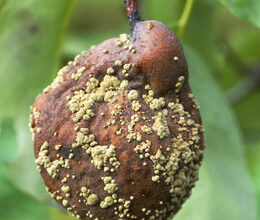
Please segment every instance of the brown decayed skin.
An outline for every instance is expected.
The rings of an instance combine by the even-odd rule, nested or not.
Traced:
[[[105,220],[128,219],[167,219],[174,215],[189,196],[198,175],[198,169],[202,159],[203,141],[203,130],[198,108],[196,102],[192,96],[188,81],[188,70],[185,58],[180,45],[175,35],[165,26],[158,21],[137,22],[131,42],[124,42],[121,46],[118,37],[108,40],[94,47],[77,58],[66,67],[61,73],[63,80],[46,89],[36,100],[31,110],[31,128],[34,135],[36,162],[46,185],[53,198],[78,217],[82,219],[101,219]],[[88,119],[84,119],[80,116],[75,118],[79,110],[72,111],[74,105],[86,103],[77,98],[77,91],[82,91],[78,98],[87,97],[90,93],[86,92],[86,83],[90,82],[91,78],[98,79],[99,85],[91,92],[96,95],[99,90],[106,93],[116,92],[109,101],[95,101],[90,109],[93,114]],[[104,92],[100,86],[100,82],[108,75],[115,76],[120,83],[124,80],[128,80],[128,85],[120,90],[117,86]],[[98,167],[98,162],[90,152],[98,146],[106,146],[104,153],[109,153],[108,148],[110,144],[114,146],[107,162]],[[89,128],[88,132],[82,132],[84,137],[94,134],[95,140],[88,144],[84,142],[74,146],[81,128]],[[160,106],[155,107],[143,97],[148,91],[156,93],[151,99],[156,103],[160,97],[164,97],[165,105],[158,102]],[[105,188],[104,177],[110,177],[115,181],[116,189],[111,182],[112,193]],[[147,155],[136,150],[144,141],[150,141],[151,145],[146,151]],[[101,202],[114,193],[113,204],[107,207]],[[138,91],[138,97],[132,99],[129,94],[132,89]],[[141,139],[129,139],[129,133],[140,134]],[[138,101],[141,107],[137,111],[133,110],[133,101]],[[160,151],[164,159],[159,162],[153,158]],[[183,75],[184,83],[176,90],[175,86]],[[176,160],[176,164],[167,169],[168,163]],[[124,65],[131,63],[131,68],[124,71]],[[142,131],[144,125],[150,128],[148,133]],[[155,165],[162,166],[164,170],[156,171]],[[89,191],[84,194],[81,187],[86,187]],[[118,60],[122,61],[123,66],[114,64]],[[79,76],[77,80],[71,78],[78,72]],[[166,127],[161,124],[164,118],[167,122]],[[137,115],[139,119],[134,122],[133,115]],[[170,180],[169,185],[165,182],[168,176]],[[115,72],[107,71],[111,66]],[[86,205],[87,201],[94,202],[90,205]],[[47,141],[48,147],[42,147]],[[69,165],[64,165],[66,158]],[[114,156],[113,162],[108,161]],[[97,196],[98,200],[91,200]],[[161,115],[161,121],[157,118]],[[78,71],[82,67],[82,71]]]
[[[187,64],[179,41],[172,31],[167,27],[163,24],[157,21],[146,21],[142,22],[138,22],[135,27],[133,35],[135,38],[133,39],[136,48],[140,48],[137,53],[137,56],[133,56],[143,72],[147,74],[147,77],[153,89],[158,95],[162,95],[172,89],[176,83],[178,77],[181,73],[185,78],[189,76],[188,75]],[[178,57],[178,62],[174,62],[174,57]],[[149,25],[153,25],[151,29],[148,28]],[[136,31],[139,34],[135,34]]]

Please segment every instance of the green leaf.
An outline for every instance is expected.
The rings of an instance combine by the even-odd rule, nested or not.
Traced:
[[[1,122],[0,123],[0,164],[2,163],[11,162],[12,160],[15,156],[17,149],[16,135],[15,130],[13,126],[13,121],[9,119],[6,119]]]
[[[50,219],[48,207],[46,205],[39,202],[33,199],[29,196],[23,193],[16,188],[14,186],[8,179],[2,167],[0,167],[0,208],[1,212],[0,217],[3,220],[39,220],[43,220]]]
[[[141,15],[143,19],[147,20],[151,20],[155,19],[167,24],[173,21],[177,21],[182,11],[183,7],[183,1],[175,0],[166,0],[162,1],[154,0],[150,0],[148,1],[143,1],[140,2],[142,7],[140,7],[141,9]]]
[[[260,92],[259,90],[255,90],[248,95],[247,98],[242,100],[238,103],[236,105],[234,108],[237,115],[239,119],[239,121],[243,130],[251,134],[253,130],[257,130],[258,132],[257,136],[259,137],[260,123],[259,111],[260,105],[260,101],[259,103],[260,97]]]
[[[0,10],[1,10],[4,4],[4,1],[2,0],[0,0]]]
[[[28,127],[28,119],[27,114],[23,114],[27,117],[19,117],[17,120],[15,125],[19,149],[14,161],[6,165],[7,171],[9,177],[17,188],[39,200],[47,203],[54,204],[54,202],[46,191],[43,181],[40,175],[36,170],[36,166],[34,162],[34,156],[32,136]]]
[[[231,33],[229,33],[227,37],[228,43],[233,51],[241,60],[241,62],[249,64],[253,62],[259,63],[258,62],[260,58],[260,52],[259,54],[260,48],[259,40],[260,38],[260,29],[253,26],[245,26],[241,28],[241,24],[239,27],[233,29]]]
[[[96,1],[79,1],[76,7],[72,17],[72,21],[73,25],[70,30],[74,32],[78,32],[79,34],[83,31],[88,30],[86,31],[94,33],[98,30],[101,31],[114,30],[116,31],[118,27],[124,26],[128,30],[129,28],[125,11],[123,0],[116,1],[112,0],[101,0]]]
[[[258,135],[258,140],[253,142],[253,143],[248,144],[248,160],[250,172],[252,176],[254,185],[255,185],[255,189],[257,194],[258,202],[260,205],[260,178],[259,180],[260,172],[260,159],[259,161],[260,155],[260,139]],[[260,220],[260,213],[258,213],[259,217]],[[259,132],[258,133],[259,135]]]
[[[75,0],[47,0],[43,1],[35,0],[9,0],[0,12],[0,99],[1,107],[0,112],[0,116],[16,117],[25,103],[31,103],[36,94],[46,86],[50,80],[51,74],[57,67],[63,33],[68,21],[68,18]]]
[[[246,167],[244,155],[244,147],[237,124],[232,112],[228,106],[222,93],[218,87],[215,81],[210,74],[210,71],[205,63],[195,52],[188,48],[185,49],[189,64],[191,85],[195,96],[198,100],[201,106],[201,112],[206,132],[205,135],[205,145],[206,143],[205,157],[200,174],[200,180],[195,188],[191,197],[177,216],[175,220],[217,220],[221,219],[226,220],[230,219],[243,220],[256,220],[256,208],[255,197]]]
[[[70,213],[63,213],[57,209],[52,209],[50,210],[51,218],[54,220],[76,220],[77,218],[72,216],[72,214]]]
[[[207,0],[203,1],[195,1],[194,4],[191,15],[184,34],[183,42],[187,42],[195,48],[207,61],[212,63],[212,60],[214,60],[215,50],[216,52],[217,30],[216,20],[217,16],[217,8],[218,10],[217,4],[209,4]]]
[[[87,50],[92,46],[101,42],[107,39],[112,38],[118,36],[122,33],[128,32],[129,31],[124,28],[118,28],[117,30],[107,31],[99,31],[101,30],[94,32],[81,32],[81,34],[69,33],[65,40],[65,43],[63,48],[64,54],[72,59],[78,54],[80,54],[83,50]]]
[[[221,0],[221,4],[222,2],[232,13],[246,21],[251,23],[257,26],[258,27],[260,27],[260,1],[258,0]]]

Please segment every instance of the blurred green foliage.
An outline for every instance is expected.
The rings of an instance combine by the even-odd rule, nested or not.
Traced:
[[[260,220],[260,147],[260,119],[259,115],[260,103],[260,86],[236,88],[238,84],[254,80],[255,75],[260,74],[260,1],[252,0],[202,0],[195,2],[183,39],[184,48],[189,64],[191,85],[196,97],[200,101],[202,115],[206,130],[206,149],[204,163],[200,173],[200,179],[190,198],[176,217],[177,220]],[[74,218],[63,212],[44,190],[44,186],[39,175],[35,170],[32,139],[27,125],[29,108],[37,94],[53,79],[57,70],[83,50],[108,38],[116,36],[123,32],[128,32],[128,26],[122,1],[106,0],[87,1],[83,0],[47,0],[43,1],[31,0],[0,0],[0,220],[34,220],[38,219],[67,220]],[[140,7],[142,16],[146,19],[154,19],[162,21],[171,27],[177,32],[179,19],[185,4],[184,0],[143,0]],[[239,97],[233,102],[230,95]],[[241,97],[241,93],[247,94]]]
[[[63,37],[64,29],[68,20],[68,14],[72,7],[73,1],[67,0],[57,0],[35,1],[27,0],[23,1],[13,0],[8,0],[1,9],[0,24],[0,46],[1,50],[0,55],[0,70],[2,74],[0,79],[1,95],[1,103],[5,103],[1,108],[1,116],[17,117],[22,110],[25,104],[28,104],[28,99],[33,93],[37,93],[42,85],[48,83],[50,79],[50,74],[57,66],[60,55],[61,44]]]
[[[256,25],[256,26],[260,27],[260,12],[259,14],[260,7],[260,3],[259,1],[249,0],[221,0],[222,3],[227,6],[230,11],[236,15],[251,23]]]
[[[44,220],[49,219],[48,207],[43,205],[43,204],[21,191],[16,188],[10,180],[9,180],[4,171],[3,168],[0,168],[0,200],[1,212],[0,219],[5,220],[21,219],[36,220],[36,219],[40,220]]]

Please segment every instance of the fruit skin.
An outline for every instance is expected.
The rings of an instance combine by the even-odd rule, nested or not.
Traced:
[[[185,200],[190,196],[191,190],[198,178],[198,170],[201,163],[204,146],[203,135],[203,128],[197,104],[192,95],[188,81],[188,70],[186,61],[180,43],[174,34],[162,23],[155,21],[140,22],[136,24],[129,42],[125,35],[120,39],[116,38],[105,41],[79,56],[60,72],[54,83],[38,96],[31,110],[30,126],[34,136],[35,155],[37,166],[51,195],[57,202],[82,219],[169,219],[178,211]],[[76,96],[76,91],[83,91],[80,97],[86,97],[86,83],[90,81],[90,77],[99,80],[99,86],[95,89],[100,89],[101,83],[107,75],[116,77],[120,83],[124,80],[128,80],[128,86],[124,88],[116,88],[106,91],[100,91],[106,94],[117,92],[110,102],[103,97],[100,102],[96,100],[90,110],[95,114],[88,119],[75,118],[79,111],[72,112],[73,100]],[[103,146],[104,152],[108,155],[108,163],[99,166],[94,154],[88,152],[98,146]],[[147,140],[151,145],[147,152],[147,157],[140,158],[142,154],[135,149]],[[79,144],[80,134],[89,139],[89,135],[94,134],[96,138],[89,144]],[[132,132],[141,134],[142,140],[130,140],[127,135]],[[139,93],[137,99],[133,100],[128,97],[131,90],[135,90]],[[130,69],[114,65],[119,60],[124,64],[132,64]],[[158,104],[159,97],[164,98],[166,105],[153,106],[153,102]],[[149,94],[155,92],[150,103],[141,96]],[[133,101],[138,101],[141,107],[137,112],[133,110]],[[131,127],[132,115],[139,115],[139,120]],[[109,182],[107,189],[104,177],[111,177],[116,183]],[[145,125],[150,128],[151,134],[142,130]],[[81,128],[88,128],[89,132],[81,132]],[[167,126],[163,126],[163,119],[167,119]],[[160,152],[164,155],[164,159],[158,156]],[[109,148],[112,143],[115,149]],[[79,146],[73,147],[77,141]],[[155,166],[163,166],[159,170]],[[110,206],[111,198],[114,204]],[[179,80],[183,75],[184,81]],[[112,67],[114,71],[107,71]],[[157,116],[161,115],[161,122]],[[159,182],[155,181],[159,175]],[[109,162],[112,157],[114,162]],[[90,192],[85,192],[85,187]],[[114,116],[113,111],[118,112]],[[164,182],[168,178],[169,183]],[[108,170],[103,169],[108,166]],[[158,158],[154,159],[157,154]]]
[[[137,23],[134,29],[132,40],[136,48],[141,48],[141,50],[138,50],[136,60],[137,64],[141,67],[142,72],[147,74],[147,77],[153,89],[157,95],[162,95],[172,89],[177,82],[178,76],[183,75],[186,79],[188,76],[188,69],[184,54],[181,45],[179,41],[173,32],[166,26],[162,23],[157,21],[142,21]],[[178,57],[178,62],[174,62],[174,57]]]

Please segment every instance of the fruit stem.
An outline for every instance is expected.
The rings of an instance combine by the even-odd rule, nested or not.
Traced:
[[[184,31],[185,31],[187,24],[191,14],[192,9],[194,4],[194,0],[187,0],[185,6],[185,7],[182,14],[180,19],[179,22],[178,26],[179,26],[177,34],[180,40],[182,39]]]
[[[129,24],[131,32],[132,32],[137,22],[141,21],[141,20],[138,9],[138,5],[137,1],[139,0],[124,0],[124,2],[126,6],[126,10],[128,17]]]

